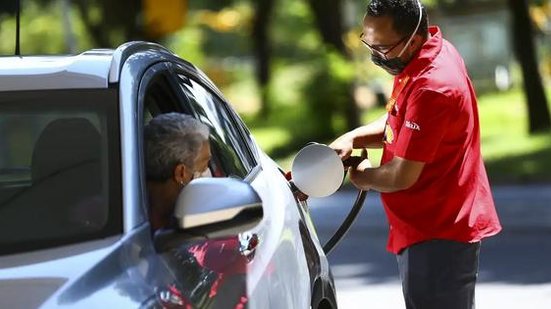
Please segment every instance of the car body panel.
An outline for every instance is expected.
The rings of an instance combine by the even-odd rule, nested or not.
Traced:
[[[299,308],[308,308],[310,299],[304,295],[309,295],[311,290],[309,279],[309,270],[306,263],[304,248],[301,242],[299,223],[300,219],[292,193],[288,190],[286,182],[273,161],[263,155],[260,162],[264,168],[261,174],[251,183],[265,202],[265,218],[252,233],[258,234],[260,241],[259,249],[250,267],[248,286],[251,297],[251,308],[261,308],[273,306],[275,308],[291,308],[295,306]]]
[[[43,302],[48,300],[50,306],[61,307],[76,303],[63,301],[60,296],[66,291],[70,291],[80,278],[85,278],[92,268],[104,261],[109,260],[114,251],[120,246],[117,244],[118,236],[109,239],[79,244],[20,254],[2,258],[2,270],[0,274],[0,280],[2,305],[12,308],[36,308]],[[119,275],[109,271],[110,277]],[[89,291],[94,289],[85,289]]]
[[[191,64],[182,59],[180,59],[174,54],[159,44],[147,42],[134,41],[123,44],[112,52],[112,62],[109,71],[108,78],[110,83],[115,83],[119,82],[123,66],[127,64],[128,58],[138,55],[141,57],[143,62],[158,61],[162,59],[167,60],[169,59],[177,61],[181,63]]]
[[[0,91],[34,90],[55,89],[61,89],[106,88],[108,84],[107,74],[111,66],[111,59],[110,53],[85,53],[77,56],[57,57],[0,57]]]
[[[140,165],[137,159],[141,144],[138,143],[137,120],[138,116],[137,104],[140,79],[136,79],[134,74],[142,75],[149,63],[143,64],[137,57],[128,59],[122,68],[120,75],[119,92],[120,120],[121,136],[125,138],[120,141],[121,149],[122,183],[123,193],[124,231],[127,233],[146,221],[146,210],[143,206],[145,203],[145,192],[140,184],[144,181],[139,173],[140,169]]]

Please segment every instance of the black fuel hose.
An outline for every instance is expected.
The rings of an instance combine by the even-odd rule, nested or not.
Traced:
[[[326,255],[330,253],[334,248],[337,243],[344,237],[357,217],[359,213],[363,206],[367,193],[367,191],[359,190],[357,197],[351,210],[341,225],[327,243],[323,246],[323,250]]]
[[[360,190],[352,207],[349,213],[343,222],[334,234],[327,243],[323,246],[323,250],[326,255],[330,253],[336,245],[346,234],[356,219],[359,213],[363,206],[366,197],[367,191]],[[352,156],[345,160],[343,163],[345,167],[358,165],[364,158],[360,157]],[[346,171],[344,176],[346,178]]]

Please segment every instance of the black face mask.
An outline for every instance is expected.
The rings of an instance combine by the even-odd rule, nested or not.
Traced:
[[[414,36],[417,32],[420,26],[422,19],[422,8],[421,3],[422,2],[418,1],[419,11],[419,17],[416,28],[414,30],[402,50],[397,57],[391,59],[387,59],[377,54],[372,54],[371,59],[374,64],[382,68],[392,75],[397,75],[401,73],[405,68],[411,60],[411,58],[406,61],[400,59],[407,47],[411,42]]]
[[[402,60],[398,57],[390,59],[386,59],[381,56],[374,54],[372,54],[371,59],[374,64],[382,68],[392,75],[398,75],[404,70],[408,63]]]

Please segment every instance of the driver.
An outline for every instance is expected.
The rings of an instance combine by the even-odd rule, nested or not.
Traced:
[[[149,205],[148,211],[153,232],[171,226],[173,221],[173,213],[176,200],[182,188],[195,178],[203,176],[209,172],[208,166],[211,156],[209,141],[209,128],[198,120],[188,115],[176,113],[160,114],[153,118],[144,128],[145,165]]]

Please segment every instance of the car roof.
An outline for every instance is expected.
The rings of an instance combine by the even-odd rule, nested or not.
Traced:
[[[177,57],[159,44],[145,42],[128,42],[115,49],[95,49],[76,55],[48,56],[14,56],[0,57],[0,91],[61,89],[107,88],[110,83],[118,83],[122,66],[127,59],[134,54],[144,51],[152,51],[173,57]]]
[[[111,64],[113,51],[99,53],[91,52],[87,52],[74,56],[50,56],[0,57],[0,91],[32,90],[45,89],[74,88],[104,88],[108,86],[108,81],[109,71]]]

